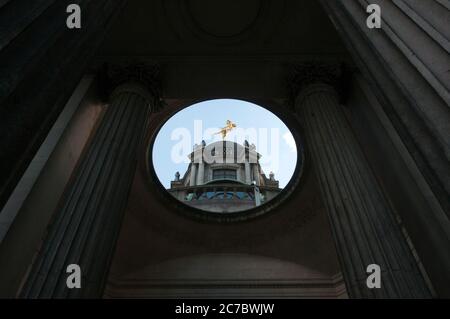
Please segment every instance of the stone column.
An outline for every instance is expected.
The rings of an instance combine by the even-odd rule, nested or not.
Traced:
[[[205,161],[201,160],[198,165],[199,165],[198,169],[197,180],[197,185],[201,185],[204,184],[204,162]]]
[[[108,268],[114,251],[136,166],[139,147],[144,134],[147,120],[156,100],[143,84],[136,82],[118,86],[110,97],[111,102],[93,139],[79,165],[77,173],[72,183],[68,188],[55,215],[50,229],[21,292],[21,297],[30,298],[84,298],[101,297],[108,272]],[[81,289],[69,290],[66,285],[67,276],[66,269],[69,264],[78,264],[81,268],[82,276]]]
[[[197,164],[194,162],[191,163],[190,181],[190,186],[195,186],[196,184],[197,168]]]
[[[358,68],[368,82],[395,131],[412,160],[413,166],[410,173],[417,176],[414,182],[424,188],[423,195],[429,208],[416,211],[399,211],[439,297],[450,298],[450,255],[448,251],[450,240],[450,178],[450,146],[448,135],[450,128],[450,75],[448,71],[450,63],[450,27],[450,2],[446,0],[425,1],[421,0],[334,0],[319,0],[331,19]],[[382,24],[380,29],[369,29],[365,23],[369,15],[366,11],[369,4],[379,5],[381,9]]]
[[[296,100],[296,110],[303,125],[306,139],[311,155],[311,160],[315,170],[327,209],[332,231],[344,276],[348,293],[351,298],[419,298],[432,296],[419,270],[415,259],[410,249],[393,212],[369,166],[345,117],[333,86],[316,82],[303,83],[301,91]],[[378,264],[381,268],[381,289],[369,289],[366,284],[367,276],[366,269],[369,264]]]
[[[247,158],[245,160],[245,183],[247,184],[251,184],[251,179],[250,168],[250,164]]]
[[[260,184],[260,180],[259,175],[260,175],[258,163],[254,163],[256,164],[253,164],[254,175],[254,179],[256,183],[257,186],[261,185]]]
[[[450,31],[448,27],[450,19],[450,1],[392,0],[360,0],[354,1],[338,0],[334,1],[320,0],[343,39],[359,68],[383,97],[383,103],[388,115],[399,132],[423,175],[426,179],[447,215],[450,219],[450,178],[450,167],[448,163],[450,159],[450,144],[447,139],[450,125],[450,72],[447,72],[450,61]],[[369,29],[365,23],[369,15],[366,11],[369,3],[380,6],[382,22],[380,29]],[[448,261],[442,259],[437,262],[443,266],[442,271],[449,268]],[[426,212],[431,215],[438,212]],[[445,285],[449,286],[448,277]],[[450,293],[448,288],[446,295]]]
[[[80,81],[87,67],[108,31],[110,26],[126,4],[126,0],[111,1],[107,0],[92,1],[88,0],[42,0],[29,2],[15,1],[0,1],[0,21],[4,21],[0,30],[0,68],[0,207],[3,207],[20,178],[48,133],[71,93]],[[75,30],[66,27],[66,7],[71,4],[79,4],[82,9],[82,28]]]

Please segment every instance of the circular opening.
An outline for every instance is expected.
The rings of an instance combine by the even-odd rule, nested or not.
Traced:
[[[288,185],[296,171],[301,171],[303,149],[283,122],[270,111],[253,103],[231,99],[217,99],[197,103],[181,110],[170,118],[161,128],[155,138],[151,154],[154,171],[160,182],[172,198],[200,213],[218,217],[229,216],[262,209],[275,201]]]

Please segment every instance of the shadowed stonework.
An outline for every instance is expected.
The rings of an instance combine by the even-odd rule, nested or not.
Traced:
[[[371,0],[381,9],[380,28],[368,27],[367,1],[357,0],[289,0],[215,1],[40,0],[32,1],[0,1],[0,206],[0,298],[44,298],[227,297],[240,298],[450,298],[450,168],[449,161],[450,103],[449,42],[450,6],[446,0]],[[261,150],[249,139],[227,145],[214,141],[192,143],[185,170],[169,172],[172,180],[160,182],[152,164],[152,146],[163,125],[175,114],[197,103],[213,99],[238,99],[259,105],[271,112],[285,124],[297,145],[297,165],[290,181],[281,186],[280,175],[263,170]],[[82,28],[69,29],[66,24],[68,4],[79,4]],[[69,288],[67,266],[79,265],[81,288]],[[380,266],[380,288],[370,286],[370,265]],[[206,152],[230,161],[210,163],[197,160]]]

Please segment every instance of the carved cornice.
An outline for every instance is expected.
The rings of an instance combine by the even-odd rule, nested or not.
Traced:
[[[125,66],[120,65],[104,64],[99,73],[99,81],[102,93],[102,94],[106,99],[110,99],[113,92],[118,88],[124,88],[131,84],[138,84],[150,94],[142,94],[151,103],[153,111],[157,111],[161,109],[166,105],[162,97],[161,78],[161,70],[160,65],[156,64],[151,65],[143,63],[133,63]]]
[[[339,96],[341,102],[345,102],[347,98],[351,81],[351,75],[353,71],[349,66],[343,63],[308,62],[300,64],[290,65],[290,74],[288,78],[289,104],[293,106],[296,99],[303,90],[312,85],[322,84],[331,86],[335,89]]]

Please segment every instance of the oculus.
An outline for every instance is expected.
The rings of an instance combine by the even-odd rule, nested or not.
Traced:
[[[232,214],[258,209],[277,197],[289,183],[298,165],[302,165],[302,147],[298,146],[291,132],[279,118],[265,108],[246,101],[227,99],[219,99],[198,103],[181,110],[170,118],[160,129],[153,143],[150,161],[160,183],[173,199],[196,210],[217,215]]]

